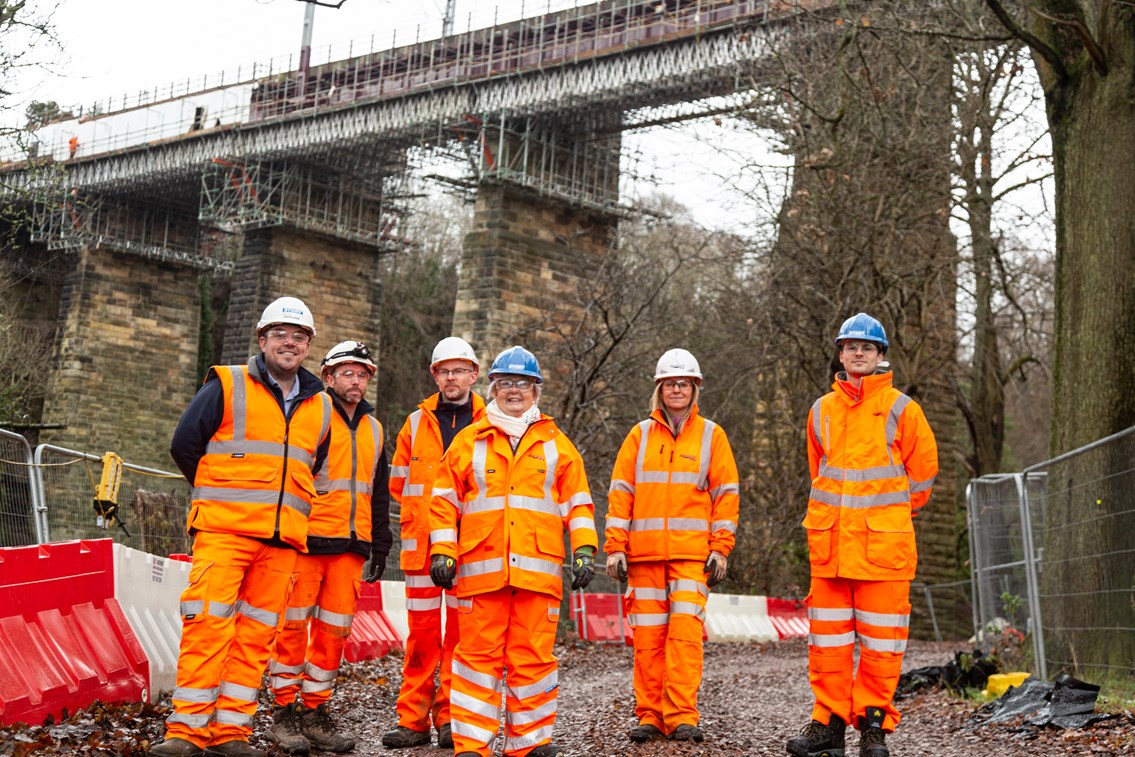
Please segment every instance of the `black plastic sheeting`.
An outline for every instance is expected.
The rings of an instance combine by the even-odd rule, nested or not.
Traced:
[[[1027,717],[1026,725],[1035,726],[1049,725],[1064,729],[1078,729],[1095,722],[1107,719],[1112,715],[1095,712],[1095,705],[1101,688],[1067,675],[1061,675],[1053,682],[1046,682],[1031,676],[1018,687],[1010,687],[991,707],[987,723],[1001,723]]]
[[[908,696],[916,692],[940,686],[945,686],[957,692],[967,688],[980,690],[985,688],[989,675],[999,672],[998,664],[978,649],[970,653],[956,652],[953,660],[945,665],[921,668],[901,674],[895,698]]]

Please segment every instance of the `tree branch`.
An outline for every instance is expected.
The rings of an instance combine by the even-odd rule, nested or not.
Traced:
[[[1068,81],[1068,72],[1058,53],[1052,48],[1037,37],[1020,26],[1008,13],[999,0],[986,0],[986,4],[997,18],[1011,33],[1019,38],[1040,55],[1053,69],[1058,79],[1062,83]]]
[[[1097,71],[1101,76],[1107,76],[1109,69],[1104,52],[1085,25],[1078,19],[1070,19],[1051,16],[1036,9],[1032,9],[1037,15],[1055,24],[1072,26],[1078,34],[1094,64]]]

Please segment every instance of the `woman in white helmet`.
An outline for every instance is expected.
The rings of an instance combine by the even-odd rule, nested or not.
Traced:
[[[702,742],[704,735],[698,724],[697,694],[702,674],[702,639],[708,588],[725,578],[727,558],[734,545],[739,503],[738,472],[726,434],[718,425],[700,416],[697,403],[703,377],[696,359],[685,349],[670,349],[657,362],[650,417],[633,427],[622,445],[612,473],[606,531],[607,575],[628,583],[629,622],[634,631],[634,684],[638,725],[627,734],[637,744],[665,736],[675,740]]]

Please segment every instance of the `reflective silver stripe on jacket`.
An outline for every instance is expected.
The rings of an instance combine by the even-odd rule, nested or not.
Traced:
[[[905,504],[909,502],[909,495],[906,489],[895,492],[887,492],[869,495],[836,494],[816,488],[812,488],[811,499],[826,504],[857,509],[875,507],[886,505]]]
[[[536,557],[531,557],[509,552],[509,561],[510,565],[520,569],[550,575],[558,578],[562,577],[563,566],[559,561],[551,561]]]
[[[247,504],[256,504],[275,505],[282,500],[281,505],[296,510],[308,518],[311,508],[310,503],[286,491],[281,494],[279,490],[244,489],[221,487],[195,487],[192,495],[194,499]]]
[[[283,458],[285,447],[283,443],[265,441],[235,440],[209,441],[206,446],[206,454],[213,454],[230,456],[236,454],[255,454]],[[314,462],[314,457],[305,450],[292,446],[287,446],[287,453],[288,459],[311,468]]]

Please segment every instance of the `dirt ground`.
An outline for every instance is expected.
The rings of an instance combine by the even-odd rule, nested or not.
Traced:
[[[805,643],[800,639],[770,645],[707,644],[699,704],[706,741],[699,745],[661,741],[634,746],[625,735],[635,723],[630,648],[575,642],[560,646],[560,698],[555,740],[569,757],[626,755],[630,757],[720,757],[738,755],[786,755],[784,744],[808,720],[812,698],[807,684]],[[1071,731],[1015,725],[987,725],[974,705],[939,689],[916,694],[898,703],[904,720],[888,742],[894,757],[919,754],[940,757],[1002,757],[1006,755],[1083,756],[1135,755],[1135,719],[1129,711],[1085,729]],[[151,740],[160,740],[169,705],[168,698],[156,706],[95,706],[48,727],[0,729],[0,755],[131,755],[143,753]],[[381,746],[380,735],[395,724],[394,705],[400,681],[401,656],[394,655],[375,661],[345,666],[332,703],[340,728],[356,736],[358,757],[398,754]],[[945,664],[961,648],[958,644],[911,642],[903,669]],[[269,749],[263,730],[268,721],[267,701],[263,703],[252,742]],[[444,757],[453,753],[434,747],[403,751],[414,757]],[[849,730],[849,757],[859,753]]]

